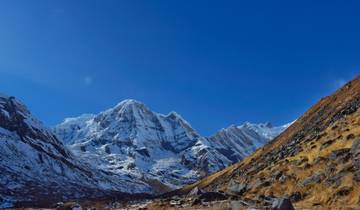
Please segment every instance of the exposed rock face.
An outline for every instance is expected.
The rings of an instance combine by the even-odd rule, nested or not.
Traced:
[[[111,181],[111,177],[85,164],[80,163],[74,156],[57,138],[51,131],[42,125],[42,123],[35,119],[24,105],[13,97],[9,97],[4,95],[0,95],[0,169],[1,173],[0,180],[0,206],[4,207],[13,205],[14,201],[21,202],[52,201],[52,199],[64,199],[82,197],[90,197],[104,195],[105,191],[118,190],[125,186],[130,186],[130,184],[120,185],[120,183]]]
[[[84,115],[77,118],[70,118],[54,128],[55,133],[65,142],[74,153],[84,161],[105,171],[129,177],[134,180],[141,180],[153,186],[155,181],[162,186],[157,186],[157,191],[164,191],[180,187],[198,180],[199,178],[219,170],[235,162],[240,160],[284,130],[288,126],[274,127],[268,124],[253,124],[247,123],[241,126],[224,129],[212,137],[208,138],[202,137],[178,114],[174,112],[164,115],[153,112],[142,103],[134,100],[125,100],[114,107],[97,115]]]

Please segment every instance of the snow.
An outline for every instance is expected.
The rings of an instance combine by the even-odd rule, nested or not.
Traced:
[[[0,168],[1,172],[0,181],[0,198],[4,199],[11,196],[17,201],[29,199],[26,195],[27,191],[36,189],[41,194],[47,196],[50,190],[57,189],[52,193],[57,193],[61,196],[74,198],[86,196],[95,190],[113,190],[129,192],[150,192],[151,190],[147,184],[138,180],[130,180],[126,175],[107,175],[94,166],[87,163],[74,155],[55,137],[51,130],[42,125],[42,123],[32,116],[25,106],[18,101],[8,98],[0,98],[1,104],[8,104],[0,107],[0,114],[2,118],[0,122]],[[0,202],[1,207],[9,207],[11,203],[8,199]],[[70,188],[74,190],[69,191]]]
[[[151,185],[151,180],[156,180],[169,187],[175,189],[198,180],[205,173],[209,174],[219,170],[245,157],[283,131],[288,125],[273,127],[268,124],[253,124],[249,123],[239,126],[231,126],[220,131],[212,137],[204,137],[198,134],[187,121],[174,111],[165,115],[152,111],[141,102],[134,100],[126,100],[107,110],[98,114],[85,114],[78,117],[67,118],[61,124],[50,130],[34,117],[20,101],[0,95],[0,114],[3,119],[0,123],[0,169],[2,173],[0,180],[0,198],[7,198],[11,195],[17,200],[29,199],[15,193],[20,189],[26,191],[33,188],[25,187],[31,184],[36,186],[38,191],[46,195],[55,187],[57,192],[66,197],[87,197],[86,190],[115,190],[132,193],[146,192],[150,193],[155,192]],[[11,205],[12,201],[8,199],[1,202],[0,206]],[[75,190],[68,191],[70,187]]]
[[[7,118],[10,118],[10,116],[9,112],[5,110],[1,110],[2,114]]]
[[[254,152],[258,148],[262,146],[277,136],[287,128],[291,124],[287,124],[282,126],[273,127],[270,123],[265,123],[255,124],[247,122],[243,124],[238,126],[232,125],[227,128],[222,129],[217,133],[209,138],[209,139],[221,153],[230,158],[234,163],[242,159]],[[231,154],[230,156],[226,154]]]
[[[62,123],[53,129],[75,155],[88,164],[100,169],[116,174],[122,177],[130,177],[137,181],[155,179],[172,188],[178,188],[199,179],[202,172],[212,173],[240,160],[251,153],[277,135],[284,129],[276,127],[271,128],[263,124],[248,124],[240,126],[233,126],[222,130],[213,137],[202,137],[191,127],[190,123],[185,120],[176,111],[165,115],[152,111],[142,103],[132,99],[127,99],[119,103],[114,107],[96,115],[88,114],[73,118],[68,118]],[[234,154],[226,153],[231,150]],[[145,181],[144,186],[148,187]]]

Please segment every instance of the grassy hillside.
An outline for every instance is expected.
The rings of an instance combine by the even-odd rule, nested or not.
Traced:
[[[357,77],[330,96],[323,98],[282,134],[271,142],[241,162],[225,169],[178,191],[178,193],[187,193],[196,187],[209,191],[227,191],[230,183],[234,181],[246,185],[246,191],[241,195],[245,199],[257,199],[265,196],[290,197],[297,207],[306,208],[326,207],[330,208],[345,207],[351,207],[355,208],[360,206],[360,166],[357,153],[350,151],[353,145],[360,140],[360,113],[358,109],[360,105],[360,77]]]

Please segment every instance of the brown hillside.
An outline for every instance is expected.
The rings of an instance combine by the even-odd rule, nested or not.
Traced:
[[[360,208],[360,145],[360,120],[360,113],[358,109],[360,105],[360,76],[359,76],[331,95],[322,99],[309,110],[281,135],[246,159],[241,162],[212,175],[192,185],[185,187],[176,193],[182,194],[187,193],[196,187],[208,191],[221,191],[228,192],[230,187],[235,183],[245,186],[241,193],[241,199],[248,199],[257,200],[268,197],[290,197],[297,207],[311,208],[320,207],[332,208],[347,207]]]

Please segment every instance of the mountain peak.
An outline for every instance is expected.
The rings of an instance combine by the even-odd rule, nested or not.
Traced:
[[[133,110],[137,110],[150,111],[150,109],[143,103],[139,101],[132,99],[126,99],[117,104],[114,108],[113,108],[109,110],[113,110],[117,112],[125,112]]]
[[[176,120],[177,119],[181,119],[179,120],[185,121],[183,117],[181,115],[174,111],[169,112],[165,117],[168,118]]]
[[[137,100],[133,99],[126,99],[122,101],[115,106],[116,107],[131,106],[135,105],[136,106],[144,106],[144,103],[141,102]]]

